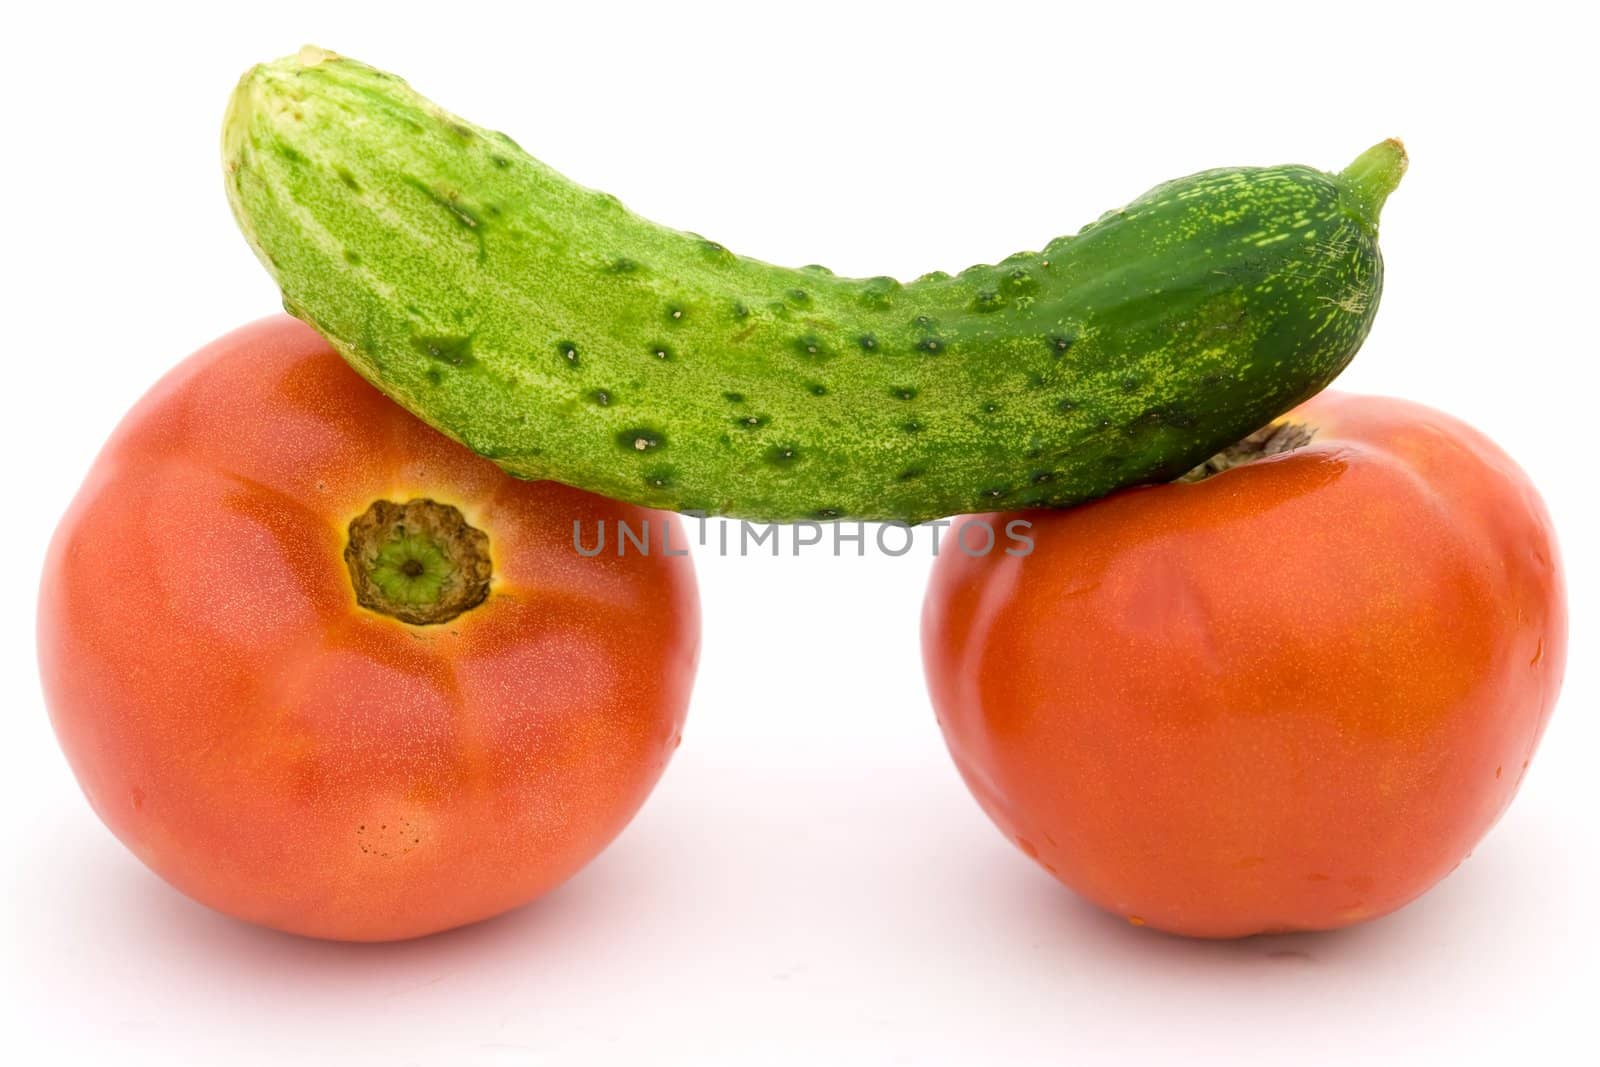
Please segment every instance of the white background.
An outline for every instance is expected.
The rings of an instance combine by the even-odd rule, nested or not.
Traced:
[[[164,11],[153,5],[33,5],[6,15],[0,213],[8,509],[0,527],[8,599],[0,616],[0,685],[7,892],[5,1031],[12,1062],[660,1063],[1297,1062],[1598,1062],[1592,1017],[1597,993],[1597,757],[1595,597],[1596,178],[1593,36],[1561,5],[1268,4],[971,4],[951,11],[795,2],[712,10],[685,3],[480,9],[466,2],[350,6],[282,1]],[[916,625],[928,559],[698,559],[705,613],[703,662],[683,746],[646,810],[601,859],[549,898],[504,919],[418,942],[373,948],[317,943],[250,929],[187,902],[150,875],[101,828],[76,789],[47,725],[33,663],[32,617],[39,562],[50,530],[114,421],[167,367],[209,339],[276,308],[276,292],[235,232],[223,198],[216,142],[225,97],[243,68],[311,41],[402,73],[424,92],[647,215],[781,264],[823,261],[840,273],[918,275],[1035,248],[1163,180],[1214,165],[1306,162],[1337,170],[1376,139],[1404,136],[1414,164],[1382,220],[1389,284],[1375,330],[1340,387],[1424,400],[1479,425],[1517,457],[1544,491],[1565,547],[1574,618],[1566,692],[1518,801],[1467,864],[1423,900],[1393,917],[1339,934],[1196,944],[1130,928],[1081,904],[1002,840],[969,799],[945,754],[922,687]]]

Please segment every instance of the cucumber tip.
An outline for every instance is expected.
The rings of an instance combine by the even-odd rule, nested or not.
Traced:
[[[338,59],[338,54],[312,44],[306,44],[301,47],[296,56],[298,63],[303,67],[314,67],[322,63]]]

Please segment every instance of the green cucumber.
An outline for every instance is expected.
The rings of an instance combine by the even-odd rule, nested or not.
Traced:
[[[633,216],[612,196],[580,187],[524,153],[508,138],[449,115],[391,75],[311,47],[246,73],[232,98],[223,133],[228,196],[243,232],[280,284],[286,308],[324,334],[357,370],[410,411],[520,477],[552,479],[643,505],[773,521],[846,517],[911,521],[1002,507],[1067,506],[1128,485],[1176,477],[1321,389],[1348,363],[1369,330],[1382,288],[1377,213],[1405,169],[1400,143],[1383,141],[1338,175],[1300,166],[1211,170],[1162,185],[1068,238],[951,276],[937,271],[913,281],[839,278],[820,266],[789,270],[732,254],[718,243]]]

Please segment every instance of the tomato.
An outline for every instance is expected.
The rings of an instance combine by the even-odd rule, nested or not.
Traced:
[[[1559,689],[1567,649],[1561,570],[1547,513],[1523,473],[1485,437],[1450,417],[1403,401],[1323,394],[1242,446],[1204,480],[1137,489],[1065,512],[985,517],[992,527],[1024,517],[1035,545],[1030,555],[941,553],[924,603],[923,646],[929,688],[948,746],[969,788],[999,828],[1064,884],[1131,923],[1204,938],[1339,927],[1387,913],[1414,899],[1460,863],[1509,803],[1527,768]]]
[[[423,425],[361,380],[311,329],[280,315],[228,334],[179,365],[131,411],[104,449],[55,535],[44,570],[39,618],[40,665],[53,726],[94,811],[144,863],[190,897],[237,918],[314,937],[357,940],[410,938],[492,916],[537,897],[581,868],[621,830],[648,795],[679,739],[699,647],[698,593],[676,519],[550,483],[519,482]],[[576,521],[591,549],[600,524],[652,525],[652,552],[585,556],[574,550]]]

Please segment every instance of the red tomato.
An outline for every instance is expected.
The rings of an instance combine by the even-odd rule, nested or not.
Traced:
[[[149,867],[191,897],[240,919],[311,936],[355,940],[405,939],[492,916],[530,900],[574,874],[618,833],[645,799],[679,740],[699,645],[697,592],[689,560],[660,550],[668,528],[675,552],[688,542],[673,518],[549,483],[520,482],[421,424],[366,384],[308,327],[281,316],[238,329],[183,362],[134,408],[105,447],[56,534],[44,570],[38,632],[43,680],[55,730],[86,795],[104,822]],[[598,523],[651,523],[654,552],[583,557],[573,548],[575,520],[592,548]],[[460,610],[443,622],[420,618]]]
[[[950,750],[978,802],[1023,851],[1089,900],[1138,924],[1202,938],[1339,927],[1390,912],[1418,896],[1459,864],[1511,801],[1558,693],[1567,648],[1564,592],[1550,519],[1524,474],[1486,438],[1456,420],[1409,402],[1324,394],[1279,422],[1305,426],[1311,441],[1196,481],[1128,491],[1070,511],[986,518],[996,529],[1015,517],[1033,522],[1031,555],[942,553],[926,599],[922,639],[930,691]]]

